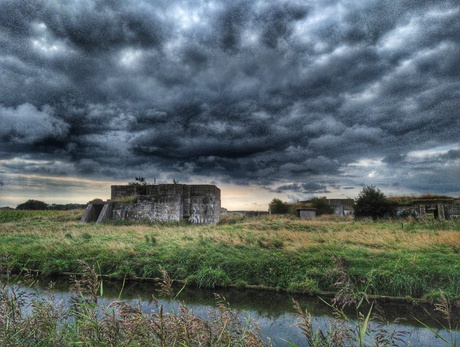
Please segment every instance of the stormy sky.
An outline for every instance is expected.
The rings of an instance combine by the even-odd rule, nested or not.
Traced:
[[[317,196],[355,197],[364,185],[375,185],[388,195],[428,193],[460,196],[460,5],[459,1],[311,0],[220,1],[212,0],[169,1],[125,0],[121,1],[71,0],[0,0],[0,206],[14,206],[30,198],[53,202],[85,202],[95,197],[109,198],[110,184],[130,182],[138,175],[159,183],[216,183],[222,190],[223,206],[233,209],[266,209],[269,201],[275,196],[287,201]]]

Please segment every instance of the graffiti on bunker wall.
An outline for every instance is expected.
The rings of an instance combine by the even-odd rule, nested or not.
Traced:
[[[89,204],[86,212],[82,219],[83,222],[114,220],[143,220],[167,222],[173,222],[188,221],[195,224],[214,224],[219,222],[220,218],[220,189],[213,185],[197,185],[162,184],[158,185],[146,185],[145,194],[133,195],[133,191],[131,186],[111,186],[111,200],[97,204]],[[100,210],[104,210],[104,218],[99,218]]]
[[[189,219],[190,222],[194,224],[207,224],[212,223],[215,218],[215,200],[211,197],[193,197],[191,203],[191,213]]]

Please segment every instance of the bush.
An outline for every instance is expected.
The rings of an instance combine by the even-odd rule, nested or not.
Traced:
[[[271,215],[272,214],[286,214],[290,212],[290,206],[287,204],[281,201],[280,199],[275,198],[271,201],[270,206]]]
[[[129,185],[131,186],[135,186],[136,188],[136,193],[139,195],[145,195],[147,190],[147,185],[149,184],[145,179],[144,177],[135,177],[135,182],[130,182]]]
[[[320,198],[316,197],[311,200],[311,202],[312,206],[317,210],[316,213],[319,217],[319,215],[328,214],[334,214],[334,210],[330,205],[327,200],[325,196]]]
[[[48,204],[47,204],[44,202],[36,200],[28,200],[27,202],[20,204],[15,208],[18,210],[45,210],[48,208]]]
[[[370,217],[374,220],[379,218],[390,217],[394,216],[394,210],[393,205],[386,197],[384,193],[377,188],[373,186],[366,186],[360,193],[355,201],[355,206],[354,210],[356,218],[361,218]]]

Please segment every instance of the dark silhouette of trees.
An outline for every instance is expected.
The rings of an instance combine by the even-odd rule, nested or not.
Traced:
[[[18,210],[45,210],[48,208],[48,204],[42,201],[34,200],[30,199],[24,203],[20,204],[15,208]]]
[[[386,197],[384,193],[377,188],[373,186],[367,186],[363,188],[363,189],[355,200],[355,208],[354,206],[355,217],[358,218],[370,217],[374,220],[381,218],[390,217],[394,216],[394,206]]]
[[[136,193],[140,195],[145,195],[147,190],[147,187],[146,187],[149,183],[146,181],[144,177],[135,177],[135,182],[130,182],[129,185],[137,187],[136,188]]]
[[[271,214],[286,214],[290,212],[290,206],[279,199],[278,198],[274,198],[271,202],[270,204],[270,208]]]

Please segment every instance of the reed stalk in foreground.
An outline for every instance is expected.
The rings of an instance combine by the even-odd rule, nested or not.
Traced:
[[[335,265],[334,269],[337,275],[337,281],[334,283],[338,290],[336,295],[330,304],[323,299],[323,302],[330,307],[335,317],[335,320],[329,319],[329,329],[315,329],[311,316],[307,310],[303,311],[300,305],[297,301],[293,300],[294,308],[299,319],[297,325],[306,339],[308,346],[316,347],[367,346],[399,346],[404,343],[408,336],[408,332],[402,331],[396,331],[390,332],[386,328],[390,323],[385,321],[374,312],[375,302],[370,303],[365,292],[358,292],[355,285],[351,280],[348,272],[347,263],[345,259],[336,255],[333,255]],[[351,307],[354,311],[354,318],[346,313],[346,309]],[[364,304],[368,305],[367,312],[362,313],[362,308]]]

